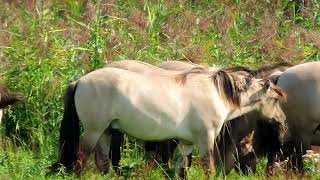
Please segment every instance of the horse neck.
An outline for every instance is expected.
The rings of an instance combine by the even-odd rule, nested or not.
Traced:
[[[231,110],[226,120],[227,121],[231,120],[246,114],[250,112],[255,111],[258,107],[258,103],[251,105],[249,105],[242,107]]]
[[[276,67],[269,69],[261,69],[254,72],[256,78],[268,78],[273,75],[275,74],[279,74],[283,73],[286,69],[290,68],[290,66],[278,66],[280,67]]]

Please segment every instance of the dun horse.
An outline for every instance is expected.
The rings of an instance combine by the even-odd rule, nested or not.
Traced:
[[[320,77],[318,74],[320,71],[320,62],[311,62],[294,66],[288,69],[276,77],[277,83],[287,94],[287,102],[282,104],[283,109],[287,117],[288,132],[286,135],[285,141],[282,147],[282,153],[278,156],[284,158],[289,158],[289,167],[296,169],[299,172],[303,172],[303,162],[302,157],[310,147],[312,145],[320,145],[320,134],[316,132],[319,130],[320,124],[319,97],[320,99]],[[257,139],[255,141],[258,142],[258,146],[254,141],[254,149],[262,144],[266,144],[257,152],[263,152],[266,148],[273,149],[273,151],[279,150],[279,147],[270,146],[271,142],[267,144],[265,140],[269,139],[269,136],[262,139],[261,135],[256,135]],[[255,163],[256,157],[252,156],[242,162],[244,166],[254,169],[255,167]],[[255,132],[260,132],[259,130]]]
[[[162,63],[158,65],[158,67],[140,61],[130,60],[122,60],[107,64],[108,67],[112,67],[129,70],[137,73],[164,76],[181,73],[181,71],[185,71],[191,69],[203,71],[203,73],[207,73],[213,70],[218,70],[218,67],[214,67],[208,68],[204,66],[194,64],[181,61],[167,61]],[[166,140],[168,141],[156,142],[145,142],[145,149],[148,154],[152,154],[155,159],[159,162],[170,165],[169,160],[173,160],[174,151],[177,146],[177,140]],[[114,130],[111,132],[112,136],[112,145],[110,149],[110,155],[114,169],[118,173],[119,162],[121,153],[120,152],[120,147],[122,143],[123,139],[123,135],[117,131]],[[235,67],[237,68],[229,68],[223,70],[239,75],[251,76],[252,75],[250,70],[246,68],[240,67],[241,68]],[[188,167],[191,167],[191,153],[188,157],[189,161]]]
[[[285,113],[288,116],[287,123],[289,127],[289,132],[286,141],[292,143],[295,150],[294,154],[292,148],[291,152],[285,152],[286,157],[292,154],[294,156],[290,156],[291,164],[301,172],[303,171],[303,164],[302,155],[306,154],[306,150],[311,148],[311,145],[320,145],[320,134],[315,133],[320,125],[320,78],[319,74],[320,70],[320,62],[311,62],[297,65],[287,70],[279,76],[278,83],[277,83],[287,94],[288,101],[282,105]]]
[[[110,128],[118,129],[136,138],[148,141],[159,141],[172,138],[180,140],[179,148],[182,153],[182,157],[179,161],[176,172],[180,175],[186,164],[186,158],[192,151],[192,145],[197,144],[200,149],[201,163],[207,173],[212,169],[213,163],[211,158],[213,151],[215,139],[219,132],[224,122],[240,116],[245,113],[256,110],[261,111],[266,117],[274,119],[283,124],[285,120],[285,116],[278,103],[284,99],[283,92],[268,80],[261,80],[233,75],[224,71],[218,71],[211,74],[188,71],[177,75],[165,76],[144,75],[121,69],[113,68],[104,68],[92,72],[84,76],[70,85],[65,96],[65,111],[60,130],[60,157],[58,162],[65,166],[68,170],[72,170],[75,164],[77,174],[80,175],[86,163],[87,157],[96,146],[103,163],[98,166],[102,172],[108,172],[108,163],[105,163],[109,156],[110,138]],[[80,124],[82,124],[84,133],[80,143]]]
[[[272,168],[275,161],[274,157],[281,145],[279,137],[281,132],[279,132],[279,124],[262,120],[260,115],[255,112],[251,112],[237,119],[239,120],[227,122],[220,134],[220,138],[217,142],[217,148],[215,154],[216,164],[220,165],[225,174],[228,174],[233,168],[237,167],[236,170],[241,169],[243,173],[247,173],[249,171],[255,171],[255,160],[257,156],[260,157],[266,155],[268,156],[268,169]],[[227,70],[232,72],[239,71],[244,75],[253,76],[257,78],[266,78],[270,79],[275,83],[280,73],[293,66],[291,63],[278,63],[271,66],[266,66],[254,71],[250,71],[249,69],[242,67],[230,68]],[[176,61],[168,61],[157,65],[161,68],[179,71],[188,69],[194,67],[194,65],[189,63]],[[254,148],[251,151],[246,148],[242,148],[244,144]],[[164,150],[167,152],[172,152],[172,150]],[[250,138],[250,142],[246,142]]]
[[[227,174],[236,166],[238,161],[241,161],[239,166],[246,174],[248,166],[245,160],[252,156],[251,153],[245,152],[245,149],[239,147],[244,143],[240,143],[244,137],[250,133],[257,127],[258,132],[255,135],[254,146],[259,156],[263,155],[266,151],[270,160],[268,162],[268,166],[272,166],[274,162],[273,156],[275,147],[280,147],[278,125],[270,122],[263,121],[255,122],[260,116],[256,113],[251,113],[245,118],[238,118],[242,121],[232,121],[227,123],[223,128],[223,130],[217,142],[218,146],[215,159],[217,164],[222,164],[219,166],[223,167],[224,173]],[[203,68],[204,72],[208,71],[210,69],[203,66],[195,65],[190,63],[179,61],[167,61],[160,64],[157,66],[164,68],[159,70],[159,68],[139,61],[129,60],[125,60],[123,61],[117,61],[107,65],[110,67],[115,67],[145,74],[166,75],[177,71],[181,71],[195,68]],[[162,160],[163,163],[168,164],[169,160],[173,159],[174,150],[177,146],[177,141],[171,140],[158,142],[146,142],[145,145],[146,152],[154,152],[154,156],[157,161]],[[266,76],[269,78],[280,73],[293,65],[284,63],[280,63],[273,66],[267,66],[255,71],[250,71],[249,69],[242,67],[224,69],[230,72],[250,76],[255,76],[259,77]],[[120,146],[122,139],[122,135],[115,131],[112,135],[113,144],[111,148],[112,154],[112,163],[116,171],[120,160]],[[264,143],[258,146],[259,141],[256,139],[260,139],[266,142],[273,142],[274,147],[265,149]],[[191,164],[191,154],[189,157],[189,161],[188,168]],[[266,133],[269,138],[263,139]],[[174,70],[172,71],[166,71],[162,69]],[[216,70],[219,68],[213,67],[212,69]],[[259,151],[261,150],[267,150],[265,151]]]

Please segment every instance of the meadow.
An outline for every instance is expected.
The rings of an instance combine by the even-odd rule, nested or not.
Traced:
[[[7,109],[1,126],[0,159],[0,179],[75,179],[74,175],[69,176],[62,170],[57,174],[48,174],[48,168],[57,158],[59,129],[63,111],[63,96],[68,83],[91,71],[104,66],[106,62],[128,59],[134,59],[153,64],[168,60],[183,60],[210,66],[214,64],[226,67],[239,65],[256,68],[278,62],[300,63],[310,61],[320,61],[320,0],[174,0],[170,1],[160,0],[16,0],[0,0],[0,79],[14,91],[20,92],[27,96],[26,101]],[[91,161],[82,179],[164,179],[173,177],[173,171],[165,171],[164,167],[155,162],[153,168],[145,164],[143,143],[128,137],[125,142],[127,148],[122,150],[123,156],[121,163],[123,174],[118,178],[113,171],[105,176],[100,175]],[[264,170],[266,161],[264,158],[259,164],[257,173],[246,176],[232,172],[226,179],[265,179]],[[307,166],[305,179],[320,179],[320,164],[313,161],[306,161]],[[199,158],[195,152],[193,166],[188,172],[189,179],[205,179],[204,174],[199,165]],[[300,179],[294,175],[280,171],[273,179]],[[211,179],[223,179],[223,175],[219,174]]]

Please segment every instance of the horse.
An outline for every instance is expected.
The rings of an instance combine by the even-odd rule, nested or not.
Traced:
[[[227,175],[233,168],[237,167],[236,170],[241,170],[245,175],[250,171],[255,172],[255,167],[256,163],[255,160],[257,156],[261,157],[266,154],[268,155],[268,169],[272,168],[275,161],[274,154],[277,152],[276,149],[281,146],[277,124],[272,123],[261,120],[261,118],[257,113],[253,112],[238,118],[239,120],[227,122],[220,133],[220,138],[217,142],[217,147],[215,150],[215,163],[221,166],[224,174]],[[277,63],[273,65],[263,67],[253,71],[249,70],[248,68],[242,67],[229,68],[228,71],[234,72],[237,71],[241,71],[244,75],[253,76],[257,78],[266,78],[271,79],[275,84],[277,81],[277,77],[283,72],[294,65],[286,62],[284,63]],[[168,62],[160,63],[158,66],[166,69],[182,71],[194,67],[194,65],[186,62],[174,61],[166,61]],[[246,136],[251,136],[251,142],[246,142]],[[167,152],[171,152],[174,150],[164,150]],[[254,149],[248,150],[247,146]],[[170,147],[175,148],[175,145]],[[169,157],[172,157],[171,153]]]
[[[179,147],[182,153],[176,171],[178,175],[183,176],[182,171],[185,167],[187,155],[191,153],[193,144],[199,145],[200,150],[201,164],[207,175],[211,172],[213,164],[211,157],[213,153],[214,142],[224,122],[251,111],[259,111],[267,117],[282,123],[285,121],[285,116],[279,105],[286,95],[270,81],[233,75],[221,70],[210,74],[191,71],[187,71],[177,75],[165,76],[144,75],[127,70],[106,67],[89,73],[70,84],[65,95],[64,117],[61,123],[60,132],[60,153],[58,162],[52,165],[61,164],[71,171],[75,165],[76,174],[80,176],[89,155],[95,147],[101,152],[102,159],[108,160],[110,143],[110,128],[118,129],[134,137],[147,141],[157,141],[174,138],[180,140]],[[104,162],[97,167],[103,172],[108,172],[108,163]],[[80,123],[83,128],[83,136],[80,142]]]
[[[162,76],[166,76],[172,74],[176,74],[186,70],[195,69],[193,68],[199,69],[205,72],[221,69],[220,67],[211,67],[211,68],[181,61],[167,61],[159,64],[158,67],[140,61],[132,60],[121,60],[123,61],[118,61],[107,64],[107,67],[111,67],[129,70],[135,72],[145,74],[149,74]],[[174,152],[177,146],[178,141],[174,140],[165,140],[167,141],[155,142],[145,142],[145,151],[149,154],[153,154],[155,161],[162,162],[170,167],[171,164],[169,163],[173,158]],[[119,163],[121,156],[120,149],[123,139],[123,135],[117,131],[113,130],[111,132],[112,140],[112,144],[110,150],[110,157],[115,171],[119,174]],[[224,70],[230,72],[245,75],[250,75],[251,71],[249,69],[242,67],[235,67],[233,68],[224,69]],[[191,153],[188,157],[188,167],[192,166],[191,165],[192,156]]]
[[[147,75],[168,76],[182,73],[179,71],[169,71],[152,65],[144,62],[133,60],[120,60],[122,61],[117,61],[107,64],[106,67],[110,67],[123,69]],[[168,164],[169,159],[171,159],[173,153],[176,146],[175,140],[169,140],[167,141],[162,141],[161,143],[155,142],[145,142],[145,149],[148,154],[152,154],[154,151],[156,155],[162,154],[155,159],[160,162],[160,156],[163,163]],[[121,154],[120,149],[123,143],[123,134],[118,131],[113,129],[111,132],[111,141],[112,141],[110,149],[109,156],[112,162],[114,169],[117,174],[119,173],[119,162],[121,158]],[[193,66],[186,71],[191,69],[206,72],[207,68],[200,66]],[[188,155],[189,162],[191,162],[191,155]],[[96,153],[96,164],[98,160]],[[171,149],[173,151],[165,151]]]
[[[311,145],[320,145],[320,135],[316,133],[320,126],[320,111],[318,107],[320,106],[320,78],[319,74],[320,70],[320,62],[309,62],[294,66],[288,69],[279,76],[277,84],[287,93],[287,102],[282,104],[283,109],[287,117],[288,131],[287,136],[285,141],[290,144],[291,142],[295,150],[291,149],[291,153],[287,152],[283,152],[288,156],[291,155],[289,159],[292,166],[294,168],[299,172],[303,172],[303,164],[302,155],[306,154],[306,150],[311,148]]]
[[[22,101],[26,98],[23,95],[16,93],[11,92],[7,87],[6,85],[2,84],[0,84],[0,124],[2,119],[3,113],[3,109],[18,102]]]
[[[298,172],[303,174],[304,170],[302,156],[306,154],[306,150],[311,148],[311,145],[320,145],[320,134],[318,133],[320,126],[320,113],[318,109],[320,94],[319,95],[320,83],[320,79],[317,74],[320,69],[320,62],[310,62],[297,65],[287,69],[277,77],[277,85],[281,87],[287,94],[288,101],[282,104],[282,106],[287,118],[288,132],[285,137],[284,144],[280,147],[275,148],[282,153],[278,153],[279,161],[289,158],[289,167],[292,168]],[[251,168],[255,168],[255,163],[251,163],[257,158],[252,157],[244,164]]]
[[[220,153],[223,159],[224,157],[225,174],[228,174],[235,166],[237,172],[241,171],[245,174],[256,171],[256,159],[264,156],[268,156],[267,171],[267,175],[271,175],[276,159],[275,155],[279,152],[282,142],[279,138],[285,134],[280,134],[278,124],[266,121],[261,119],[262,117],[252,113],[246,115],[238,118],[243,121],[231,121],[226,127],[229,132],[224,135],[224,142],[226,151]],[[277,63],[273,65],[263,67],[253,71],[251,74],[256,78],[265,78],[269,79],[276,84],[279,76],[282,73],[286,70],[294,66],[294,64],[283,62],[281,63]],[[223,145],[219,145],[220,148]]]
[[[228,174],[235,166],[237,161],[240,161],[239,166],[243,173],[247,173],[249,169],[247,168],[253,168],[253,165],[249,166],[247,164],[249,161],[248,157],[253,157],[252,153],[248,154],[249,151],[240,147],[249,143],[241,143],[242,139],[256,128],[257,132],[254,139],[254,147],[256,152],[256,155],[261,156],[266,152],[269,158],[268,167],[273,165],[274,161],[273,157],[275,147],[280,146],[280,143],[278,139],[278,133],[276,124],[263,121],[256,122],[252,120],[248,121],[248,119],[259,119],[258,115],[254,113],[247,115],[247,117],[240,121],[234,121],[228,122],[223,128],[221,138],[217,140],[218,147],[215,151],[217,156],[215,157],[216,163],[223,167],[224,174]],[[145,142],[145,149],[148,153],[153,152],[157,162],[161,159],[164,164],[169,164],[169,160],[173,159],[174,152],[177,146],[177,140],[167,140],[166,141],[156,142]],[[266,66],[254,71],[252,71],[244,67],[236,67],[225,69],[229,72],[250,76],[261,77],[266,76],[271,79],[286,69],[294,65],[287,63],[278,63],[272,66]],[[151,73],[161,75],[159,74],[169,73],[152,65],[138,61],[130,60],[124,60],[111,63],[107,66],[120,68],[142,73]],[[190,63],[181,61],[167,61],[159,64],[158,67],[175,71],[181,71],[191,69],[197,67],[201,67],[205,71],[209,70],[209,68],[202,66],[196,66]],[[122,137],[117,134],[111,139],[116,144],[111,146],[112,158],[112,163],[117,173],[120,157],[120,146]],[[271,135],[273,138],[264,139],[263,141],[270,141],[274,146],[274,148],[267,148],[268,151],[260,151],[266,148],[262,144],[256,145],[262,140],[258,140],[267,133],[260,133],[263,132],[267,132],[269,138]],[[188,167],[190,167],[192,158],[190,154],[188,157]],[[217,70],[217,67],[212,67],[211,69]],[[255,137],[258,133],[259,138]],[[246,154],[242,152],[246,150]],[[238,156],[238,160],[234,159]],[[251,163],[255,163],[253,159]],[[248,162],[243,161],[247,159]]]
[[[179,71],[169,71],[150,64],[139,61],[133,60],[120,60],[122,61],[117,61],[107,64],[106,67],[110,67],[123,69],[147,75],[149,74],[161,76],[165,76],[177,74],[182,73]],[[177,145],[175,140],[166,140],[159,142],[151,142],[149,141],[145,142],[145,150],[147,154],[153,154],[154,159],[159,162],[161,161],[165,164],[170,166],[169,161],[173,156],[174,151]],[[119,173],[119,162],[121,158],[121,154],[120,149],[123,143],[123,134],[116,130],[111,130],[111,136],[112,144],[110,148],[109,156],[111,159],[114,169],[117,174]],[[186,70],[195,69],[199,69],[200,71],[207,72],[208,70],[205,66],[194,66],[194,65],[189,68],[187,68],[189,64],[187,63],[177,61],[173,61],[174,65],[179,64],[179,66],[184,66]],[[189,167],[191,164],[191,153],[188,157]],[[173,63],[166,63],[170,66]]]
[[[113,62],[106,65],[108,67],[118,68],[140,73],[148,75],[149,74],[161,76],[166,76],[174,74],[178,74],[182,71],[193,69],[199,70],[203,72],[203,73],[220,69],[217,67],[211,67],[211,68],[181,61],[167,61],[162,63],[158,65],[159,67],[146,63],[140,61],[132,60],[122,60]],[[170,167],[172,165],[168,162],[173,159],[174,152],[177,146],[177,140],[166,140],[159,142],[145,142],[145,150],[147,154],[153,154],[154,159],[159,162],[163,161],[162,162]],[[119,174],[119,163],[121,156],[120,148],[123,143],[123,134],[115,130],[111,130],[111,139],[112,143],[110,149],[109,156],[111,159],[113,167],[116,173]],[[229,68],[224,70],[238,74],[242,71],[249,72],[250,70],[243,68]],[[192,153],[188,157],[188,166],[190,168],[192,159]],[[96,164],[98,160],[96,156]],[[244,75],[248,74],[242,73]]]

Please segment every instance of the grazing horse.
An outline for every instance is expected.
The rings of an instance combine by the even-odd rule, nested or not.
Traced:
[[[105,66],[109,67],[118,68],[127,70],[147,75],[149,74],[153,75],[162,76],[168,76],[181,73],[181,71],[169,71],[150,64],[139,61],[133,60],[123,60],[121,61],[117,61],[110,63]],[[168,164],[169,160],[173,158],[174,151],[177,145],[175,140],[165,140],[167,141],[155,142],[151,142],[149,141],[145,142],[145,149],[148,154],[155,154],[154,158],[158,161],[162,160],[163,163]],[[112,130],[111,133],[112,138],[111,139],[112,142],[109,155],[111,159],[114,169],[118,174],[119,163],[121,156],[120,148],[123,143],[123,134],[116,130]],[[199,70],[207,73],[207,68],[200,66],[196,66],[192,64],[191,68],[188,62],[186,63],[177,61],[173,61],[172,68],[178,64],[185,67],[184,71],[185,70]],[[191,153],[188,157],[189,161],[189,167],[191,164]],[[167,63],[167,65],[171,66],[171,63]],[[96,155],[96,164],[98,160]],[[190,68],[186,68],[189,66]]]
[[[261,116],[253,112],[237,118],[239,120],[227,122],[220,133],[220,138],[217,142],[216,156],[215,159],[216,163],[222,166],[225,174],[228,174],[232,169],[236,167],[246,174],[250,170],[255,171],[255,163],[256,156],[260,157],[266,154],[268,155],[268,168],[272,167],[275,160],[273,156],[276,152],[276,149],[281,146],[281,141],[280,143],[278,125],[274,123],[261,120]],[[276,83],[278,75],[287,69],[293,66],[293,64],[287,63],[276,63],[278,64],[263,67],[255,71],[251,71],[244,67],[229,68],[228,71],[231,72],[241,71],[241,74],[252,76],[259,78],[267,78]],[[168,61],[157,65],[160,67],[171,70],[185,70],[194,67],[194,65],[186,62],[174,61]],[[248,148],[243,148],[244,145],[250,145],[249,147],[253,146],[255,152],[248,151]],[[249,144],[246,140],[246,136],[250,136],[251,140]],[[174,150],[167,150],[167,152],[171,152]],[[252,132],[256,132],[253,136]],[[251,162],[251,165],[247,164]]]
[[[282,104],[282,106],[287,118],[288,132],[286,135],[285,141],[282,147],[282,150],[279,156],[283,159],[289,157],[289,166],[290,166],[298,171],[303,173],[303,162],[302,157],[306,152],[306,150],[311,148],[311,145],[320,145],[320,133],[318,133],[320,126],[320,113],[319,109],[320,101],[320,76],[318,75],[320,71],[320,62],[310,62],[308,63],[300,64],[290,68],[278,75],[277,85],[281,87],[287,94],[287,102]],[[260,144],[267,144],[263,147],[270,147],[271,141],[270,143],[266,143],[267,136],[265,139],[259,139],[255,141],[260,141]],[[251,168],[255,168],[255,163],[244,164]],[[255,161],[256,157],[252,157],[248,162]]]
[[[227,175],[232,169],[236,167],[246,174],[250,170],[254,172],[256,163],[256,156],[261,157],[267,154],[268,156],[268,170],[272,167],[275,161],[274,156],[281,144],[279,137],[279,128],[277,124],[261,120],[261,116],[255,112],[251,112],[237,119],[239,120],[227,122],[220,133],[215,154],[216,155],[215,159],[216,163],[222,167],[223,172]],[[263,67],[255,71],[251,71],[244,67],[229,68],[228,71],[240,71],[245,75],[251,75],[257,78],[266,78],[270,79],[275,83],[280,73],[293,66],[293,64],[287,63],[276,63],[278,64]],[[163,68],[178,71],[183,71],[195,67],[194,65],[186,62],[174,61],[168,61],[160,64],[158,66]],[[248,150],[244,145],[249,145],[249,147],[253,147],[254,152]],[[251,136],[252,139],[248,144],[246,136]],[[167,152],[173,152],[172,148],[171,150],[164,150]],[[172,159],[172,153],[168,156]],[[253,132],[255,132],[253,136]]]
[[[287,121],[289,131],[286,142],[291,142],[295,150],[295,153],[289,153],[294,155],[290,157],[291,163],[298,171],[303,172],[303,164],[302,155],[306,154],[306,150],[310,149],[311,145],[320,145],[320,135],[316,133],[320,126],[320,78],[319,74],[320,70],[320,62],[310,62],[297,65],[287,70],[279,76],[277,84],[287,93],[287,102],[282,105],[284,111],[288,118]],[[287,156],[288,156],[288,152],[286,152]]]
[[[209,68],[202,66],[194,64],[181,61],[168,61],[158,64],[159,67],[148,64],[140,61],[132,60],[121,60],[123,61],[118,61],[107,64],[107,67],[111,67],[129,70],[135,72],[143,74],[149,74],[161,76],[165,76],[181,73],[181,71],[189,70],[194,68],[207,72],[214,70],[218,70],[218,67],[213,67]],[[145,149],[148,154],[153,153],[155,160],[160,161],[170,166],[169,161],[173,159],[174,152],[177,146],[177,140],[165,140],[167,141],[155,142],[145,142]],[[110,150],[110,156],[114,170],[118,173],[119,162],[121,158],[120,147],[122,143],[123,139],[123,134],[115,130],[112,130],[112,144]],[[250,70],[246,68],[241,67],[232,68],[224,69],[226,71],[243,75],[252,75]],[[188,167],[190,167],[192,158],[191,153],[188,157]],[[98,161],[96,158],[96,162]]]
[[[239,167],[245,174],[250,170],[255,171],[256,156],[260,157],[264,155],[268,155],[268,169],[273,166],[275,160],[274,157],[275,151],[281,144],[279,137],[278,124],[273,123],[260,120],[261,121],[257,121],[261,118],[257,113],[253,112],[246,115],[246,117],[240,117],[241,121],[235,121],[227,122],[223,128],[217,141],[216,155],[215,159],[216,163],[223,167],[224,174],[228,174],[231,170],[237,166],[237,162],[239,162]],[[260,78],[269,78],[276,82],[278,74],[294,65],[287,63],[279,63],[272,66],[263,67],[255,71],[251,71],[244,67],[238,67],[225,69],[226,71],[249,76],[254,76]],[[163,163],[168,164],[169,160],[173,160],[174,151],[177,146],[177,141],[171,140],[156,142],[145,142],[145,147],[147,152],[153,151],[157,160],[161,159]],[[131,70],[135,72],[156,74],[160,75],[168,72],[160,69],[152,65],[138,61],[130,60],[124,60],[111,63],[107,66]],[[181,61],[165,61],[157,66],[167,70],[178,71],[182,71],[198,67],[203,68],[204,71],[208,71],[209,68]],[[117,146],[111,147],[112,155],[112,163],[116,171],[118,166],[120,158],[120,146],[119,142],[121,142],[115,138],[121,139],[123,137],[116,134],[112,139]],[[256,132],[253,139],[249,144],[247,143],[241,143],[246,136],[255,130]],[[251,145],[253,142],[254,152],[251,152],[241,146],[245,145]],[[189,161],[188,167],[191,167],[191,155],[188,157]],[[268,145],[259,142],[270,142]],[[217,70],[219,69],[213,66],[212,70]],[[248,163],[251,163],[250,167]]]
[[[172,138],[180,140],[179,148],[183,154],[179,161],[176,172],[180,175],[186,164],[186,158],[192,151],[192,144],[199,145],[200,151],[201,163],[207,175],[212,169],[213,163],[211,158],[213,153],[215,139],[219,132],[224,122],[233,119],[251,111],[259,111],[267,117],[272,118],[280,123],[284,123],[285,116],[279,105],[284,99],[284,94],[268,80],[263,80],[233,75],[223,71],[218,71],[210,74],[191,71],[187,71],[177,75],[167,76],[144,75],[130,71],[116,68],[104,68],[89,73],[69,85],[65,97],[65,111],[60,130],[60,157],[57,163],[65,166],[68,170],[72,170],[75,163],[77,175],[81,175],[88,156],[95,147],[102,152],[100,159],[108,159],[110,143],[110,128],[118,129],[134,137],[147,141],[159,141]],[[102,172],[108,172],[108,163],[103,163],[98,166]],[[80,143],[80,123],[83,128],[83,136]]]
[[[5,85],[0,85],[0,124],[2,119],[3,113],[3,108],[7,107],[7,106],[15,104],[17,102],[24,100],[24,96],[23,96],[19,94],[12,93]]]

